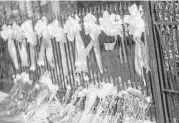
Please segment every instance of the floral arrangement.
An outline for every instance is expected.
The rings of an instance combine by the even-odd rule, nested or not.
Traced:
[[[40,112],[44,109],[48,107],[47,104],[49,103],[55,98],[57,90],[58,90],[58,86],[52,84],[52,80],[51,80],[49,72],[45,72],[41,77],[41,78],[38,83],[32,84],[32,80],[29,79],[29,75],[27,73],[23,72],[23,73],[13,76],[14,82],[15,83],[9,94],[0,104],[0,109],[2,113],[3,111],[6,115],[10,115],[13,116],[18,119],[22,120],[22,119],[26,121],[31,120],[36,116],[37,118],[35,119],[41,119],[37,122],[39,123],[42,119],[48,120],[46,118],[49,116],[47,111],[45,111],[46,115],[41,116]]]
[[[145,122],[150,123],[152,122],[148,120],[147,114],[146,116],[148,110],[150,107],[150,97],[147,97],[141,93],[142,92],[133,88],[129,88],[126,90],[118,92],[117,91],[116,87],[115,87],[111,84],[107,84],[101,83],[102,88],[99,88],[93,85],[92,85],[87,89],[80,88],[76,91],[75,91],[73,95],[70,94],[71,90],[70,89],[66,92],[68,92],[60,106],[59,107],[59,103],[53,106],[60,108],[56,110],[56,112],[51,115],[50,119],[52,122],[69,123],[99,123],[97,122],[106,123],[111,123],[111,122],[115,123],[119,122],[124,123],[141,123]],[[64,100],[68,98],[69,99],[70,97],[70,101],[66,101]]]

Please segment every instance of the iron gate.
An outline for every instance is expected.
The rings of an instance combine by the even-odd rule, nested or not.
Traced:
[[[148,43],[149,53],[149,58],[151,71],[146,74],[145,76],[147,84],[147,87],[144,87],[139,76],[135,73],[134,66],[134,49],[135,43],[133,40],[131,35],[125,38],[124,46],[122,47],[122,39],[119,37],[114,49],[115,50],[109,51],[104,50],[104,42],[108,43],[114,42],[114,38],[101,34],[99,39],[101,50],[103,65],[106,70],[103,75],[100,73],[97,66],[96,60],[94,56],[94,51],[91,51],[87,59],[89,69],[88,74],[90,81],[94,83],[94,84],[99,83],[102,81],[113,83],[118,86],[118,90],[122,90],[131,86],[135,88],[140,87],[142,91],[149,95],[153,94],[152,107],[149,113],[151,120],[154,120],[156,116],[157,123],[164,123],[165,121],[170,122],[176,121],[178,116],[177,107],[175,104],[171,105],[174,101],[178,101],[177,92],[178,87],[177,82],[178,76],[176,73],[176,57],[174,51],[170,48],[171,50],[172,58],[168,57],[168,60],[165,60],[168,64],[169,68],[165,67],[164,56],[163,51],[167,52],[166,54],[169,54],[166,50],[168,47],[162,42],[164,38],[166,43],[170,41],[172,46],[177,45],[177,39],[173,39],[177,36],[177,23],[174,23],[175,27],[175,33],[171,31],[174,36],[165,35],[160,33],[162,29],[161,25],[167,26],[173,24],[173,22],[166,22],[155,23],[152,29],[151,17],[150,13],[154,13],[154,17],[157,17],[158,12],[151,12],[150,9],[149,2],[144,2],[135,2],[143,5],[144,11],[145,21],[147,25],[147,31],[146,38]],[[11,68],[8,69],[13,71],[11,73],[15,74],[20,73],[24,71],[28,72],[33,80],[38,81],[40,76],[45,70],[49,70],[51,73],[53,81],[54,82],[58,83],[61,90],[65,89],[66,84],[70,84],[71,86],[75,86],[74,79],[75,79],[74,75],[74,57],[75,43],[67,41],[64,45],[66,51],[65,54],[67,58],[68,66],[69,76],[64,76],[61,62],[62,58],[60,52],[60,47],[59,43],[52,39],[53,48],[54,52],[55,65],[55,69],[51,69],[47,63],[44,67],[38,67],[34,72],[30,71],[28,67],[21,67],[19,71]],[[109,11],[109,13],[117,13],[122,16],[129,13],[127,8],[133,3],[131,2],[121,2],[111,5],[98,6],[87,8],[81,8],[74,12],[78,14],[81,19],[90,11],[98,18],[102,16],[102,12],[105,10]],[[121,45],[123,51],[126,51],[126,55],[122,55],[123,59],[127,59],[128,62],[124,63],[120,63],[120,58],[119,49]],[[83,29],[81,36],[86,46],[90,41],[89,37],[85,35]],[[42,40],[43,39],[38,38],[38,43],[36,47],[36,57],[38,54]],[[62,26],[67,18],[67,16],[63,17],[59,17],[58,20],[61,22]],[[86,74],[81,72],[80,77],[81,81],[84,82],[83,74]],[[37,18],[34,18],[32,23],[36,24]],[[155,4],[151,4],[152,10],[159,10],[153,8]],[[155,40],[153,40],[152,34],[159,34],[155,36]],[[174,106],[176,107],[175,112],[172,113]],[[49,17],[49,19],[51,22],[54,18]],[[175,40],[176,43],[171,42]],[[159,38],[160,36],[160,40],[156,40]],[[16,47],[18,45],[16,42]],[[27,47],[29,48],[29,43]],[[4,43],[7,45],[7,42]]]
[[[156,50],[159,75],[160,83],[160,88],[157,89],[161,89],[162,105],[164,112],[164,116],[163,114],[166,123],[178,123],[179,121],[179,36],[179,31],[178,33],[179,27],[178,17],[179,7],[179,2],[175,1],[159,1],[155,2],[152,2],[151,4],[153,28],[154,37],[155,37]]]

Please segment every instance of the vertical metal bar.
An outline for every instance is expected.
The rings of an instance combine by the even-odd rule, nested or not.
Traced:
[[[56,85],[57,83],[60,89],[60,87],[59,80],[57,75],[57,71],[56,68],[57,70],[56,59],[56,54],[54,44],[54,39],[51,39],[52,46],[53,54],[54,66],[55,67],[50,69],[53,70],[54,77],[55,83]]]
[[[36,36],[37,43],[35,47],[35,52],[34,50],[35,54],[35,59],[36,63],[35,61],[36,65],[36,69],[34,73],[36,77],[35,76],[36,80],[37,81],[38,81],[40,77],[39,73],[40,75],[41,73],[40,69],[41,69],[38,65],[37,63],[38,59],[38,51],[39,53],[38,47],[39,43],[38,36]],[[32,21],[32,25],[34,29],[34,27],[36,22],[37,22],[37,18],[35,16],[35,10],[34,9],[32,11],[33,13],[33,17],[31,17]],[[32,7],[33,9],[34,7],[34,2],[32,2]]]
[[[72,54],[72,60],[74,68],[73,71],[72,76],[73,80],[73,84],[75,87],[75,75],[74,77],[75,73],[75,49],[76,51],[75,46],[75,41],[71,43],[71,50],[73,51]]]
[[[58,65],[57,70],[57,75],[59,76],[60,80],[59,80],[62,90],[63,88],[63,81],[64,83],[61,73],[62,68],[59,66],[62,65],[58,62],[60,62],[59,56],[60,57],[59,53],[59,49],[56,48],[60,48],[58,46],[58,42],[57,44],[55,37],[54,40],[54,45],[53,46],[55,50],[56,55],[55,53],[56,56],[55,59],[56,57],[57,67]]]
[[[173,80],[171,71],[172,71],[170,66],[169,67],[169,72],[168,70],[167,72],[165,68],[164,69],[164,71],[166,71],[167,75],[168,76],[166,76],[168,81],[164,81],[167,83],[165,84],[167,89],[172,88],[172,86]],[[169,112],[169,121],[173,122],[172,110],[170,109],[172,109],[171,106],[171,99],[170,98],[171,94],[170,93],[166,93],[167,100],[169,109],[168,108]],[[169,40],[170,40],[168,36],[167,37],[167,32],[166,29],[164,35],[165,33],[165,39],[168,39],[166,40],[165,41],[167,46],[166,46],[169,51],[169,48]],[[173,63],[171,61],[169,52],[168,50],[167,53],[168,57],[167,55],[168,59],[169,66],[170,65]],[[164,57],[163,50],[163,45],[162,47],[161,45],[162,52],[161,50],[162,55],[161,53],[162,56],[160,57]],[[166,59],[164,58],[161,60],[163,61]],[[166,66],[163,66],[164,68]],[[160,44],[162,45],[162,43]],[[169,80],[169,84],[168,82]]]
[[[69,58],[70,58],[69,52],[68,52],[69,50],[68,48],[69,48],[67,43],[65,44],[65,54],[66,54],[66,59],[67,59],[68,74],[70,76],[70,73],[72,71],[72,69],[70,69],[70,62],[69,61],[70,59]],[[69,79],[67,79],[67,84],[69,84],[70,83],[71,89],[73,86],[72,87],[71,78],[69,77]],[[66,20],[67,17],[66,18],[64,18],[64,20],[61,21],[61,24],[63,26],[64,25],[64,22]],[[67,39],[67,42],[68,42],[68,39]],[[67,78],[67,77],[66,77]]]
[[[66,90],[66,79],[63,71],[62,60],[60,48],[60,44],[58,41],[56,46],[55,44],[57,51],[57,57],[58,55],[57,59],[58,57],[59,68],[61,75],[61,81],[62,79],[61,83],[62,83],[65,90]],[[61,15],[60,15],[59,19],[57,20],[62,21],[62,19],[63,19]],[[60,23],[61,23],[61,22],[60,21]],[[63,43],[63,45],[64,45],[64,44]]]
[[[99,16],[97,12],[96,13],[93,11],[91,10],[94,9],[90,7],[90,12],[96,17],[97,23],[98,25],[99,23]],[[99,74],[98,76],[99,71],[96,71],[96,78],[99,85],[100,83]],[[99,46],[100,50],[101,59],[102,61],[102,55],[101,51],[100,42],[99,42]],[[99,41],[99,38],[98,40]],[[96,60],[97,60],[97,59],[96,58]],[[96,63],[97,63],[97,62],[96,61]]]
[[[59,59],[61,72],[63,80],[62,82],[64,86],[64,89],[66,89],[67,84],[66,80],[67,81],[64,74],[63,69],[62,62],[62,58],[60,48],[60,46],[59,41],[57,47],[59,54]],[[63,45],[64,45],[64,44],[63,43]]]
[[[123,30],[124,38],[125,39],[124,43],[126,50],[125,50],[127,57],[127,69],[128,75],[128,79],[131,79],[132,78],[131,73],[131,68],[129,60],[130,59],[129,50],[128,41],[129,41],[126,34],[125,35],[126,30],[124,25],[126,24],[121,25],[123,26]],[[123,16],[127,14],[127,10],[128,6],[127,7],[127,3],[126,1],[123,9]]]
[[[174,86],[173,84],[174,88],[172,89],[177,89],[178,90],[177,80],[178,80],[177,66],[176,63],[176,58],[175,54],[176,56],[175,51],[174,40],[175,42],[174,36],[177,36],[175,35],[174,34],[172,29],[171,31],[172,35],[171,36],[172,42],[171,40],[172,44],[172,50],[171,48],[173,57],[173,65],[174,63],[173,67],[174,66],[173,72],[175,72],[173,74],[175,75],[172,75],[173,77]],[[177,95],[174,95],[172,96],[174,101],[173,100],[173,104],[175,108],[174,109],[178,108],[177,107],[176,103],[175,102],[176,98],[173,98]],[[177,110],[173,110],[175,111],[175,115],[179,116],[178,115],[178,114]],[[173,30],[173,25],[172,28]]]
[[[163,88],[163,81],[161,69],[160,65],[159,52],[157,46],[158,48],[158,43],[156,42],[157,38],[155,34],[156,33],[154,27],[153,29],[152,20],[150,19],[150,17],[154,18],[154,12],[153,14],[154,8],[154,2],[148,2],[144,3],[143,1],[143,4],[146,12],[146,16],[147,20],[149,20],[151,20],[151,21],[148,21],[149,33],[148,37],[151,42],[148,46],[149,50],[151,54],[149,55],[151,60],[153,60],[152,64],[153,70],[154,80],[152,84],[154,93],[154,97],[156,104],[156,121],[159,122],[164,122],[168,121],[166,120],[167,118],[166,111],[163,106],[165,106],[167,105],[163,102],[164,96],[163,97],[164,93],[162,91],[161,93],[161,88]],[[149,37],[150,34],[152,37]],[[154,35],[154,39],[153,36],[153,34]],[[159,66],[158,68],[156,67]]]
[[[94,62],[94,57],[93,50],[91,50],[88,57],[89,59],[90,64],[90,68],[89,69],[91,70],[91,74],[89,74],[92,82],[95,84],[96,84],[96,82],[94,74],[95,74],[94,71],[94,66],[93,68],[94,64],[93,60]],[[87,15],[88,13],[88,9],[90,8],[86,8],[86,12],[85,10],[84,15],[83,17]],[[81,16],[81,21],[83,19]],[[93,49],[93,48],[92,47],[92,49]]]

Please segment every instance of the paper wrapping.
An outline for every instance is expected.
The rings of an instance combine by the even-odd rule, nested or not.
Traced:
[[[115,46],[117,40],[117,36],[115,36],[115,41],[112,43],[104,43],[105,49],[108,50],[113,50]]]

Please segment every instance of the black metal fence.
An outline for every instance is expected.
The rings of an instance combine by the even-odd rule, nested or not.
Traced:
[[[92,50],[87,58],[88,69],[88,73],[81,72],[79,75],[80,80],[82,83],[86,83],[84,76],[89,76],[89,82],[96,84],[103,82],[107,82],[112,83],[117,86],[119,91],[125,89],[129,87],[133,87],[138,89],[147,95],[156,98],[151,101],[152,106],[149,111],[149,115],[151,120],[155,120],[157,114],[155,108],[158,105],[154,103],[157,99],[154,93],[156,92],[154,87],[156,82],[153,71],[155,67],[151,66],[151,70],[147,74],[144,68],[145,77],[144,75],[147,85],[148,86],[144,86],[142,78],[135,72],[134,58],[135,54],[135,42],[133,39],[132,35],[126,35],[124,32],[124,40],[118,36],[117,41],[113,50],[109,51],[105,50],[104,43],[114,42],[114,37],[107,36],[102,32],[99,37],[100,50],[101,50],[102,63],[104,70],[103,74],[100,73],[95,56],[93,48]],[[75,41],[71,42],[67,40],[67,44],[64,44],[66,57],[67,58],[68,76],[65,76],[62,66],[62,58],[60,50],[60,46],[59,42],[56,42],[55,39],[51,39],[53,47],[55,66],[54,68],[51,68],[47,62],[47,58],[45,62],[45,67],[40,67],[36,64],[37,67],[35,71],[29,71],[29,67],[22,67],[21,65],[20,56],[17,49],[18,59],[20,66],[20,70],[15,70],[15,68],[8,68],[10,78],[12,74],[20,73],[25,71],[29,73],[31,78],[35,81],[38,81],[40,76],[47,70],[50,70],[53,82],[59,84],[60,90],[65,91],[68,83],[73,87],[77,84],[75,80],[76,75],[75,70]],[[125,14],[129,14],[128,7],[136,2],[122,2],[122,1],[114,4],[99,6],[95,6],[88,8],[80,8],[72,13],[70,16],[74,17],[74,14],[78,14],[78,15],[81,20],[81,25],[83,25],[83,21],[82,19],[86,14],[90,12],[95,15],[99,23],[99,19],[102,15],[103,11],[106,10],[110,13],[114,13],[119,14],[123,18]],[[91,40],[89,36],[85,35],[83,27],[81,33],[81,35],[86,47]],[[148,42],[148,47],[152,46],[150,41],[150,36],[148,33],[147,36],[143,34],[141,39],[147,46],[146,42]],[[39,53],[42,40],[37,37],[38,41],[36,48],[36,60],[37,60]],[[58,19],[61,23],[63,28],[64,23],[68,16],[63,16],[59,15]],[[149,7],[146,11],[144,7],[144,17],[146,17],[149,11]],[[145,7],[148,2],[137,2],[137,4],[141,4]],[[27,44],[28,53],[28,60],[30,57],[30,53],[29,48],[30,44]],[[37,23],[37,18],[33,18],[33,24]],[[8,63],[7,67],[12,67],[12,62]],[[50,22],[55,17],[49,17]],[[6,47],[8,42],[3,42]],[[8,52],[6,55],[4,51],[4,56],[8,56]],[[147,17],[145,20],[148,25]],[[154,52],[154,50],[149,50],[150,52]],[[30,59],[28,64],[31,64]],[[124,24],[123,29],[125,32]],[[17,47],[17,41],[16,44],[16,49]],[[152,58],[148,60],[153,60]],[[9,57],[6,58],[9,60]]]
[[[153,18],[154,28],[155,38],[157,47],[158,55],[157,59],[158,59],[160,74],[160,85],[162,93],[163,102],[164,116],[166,123],[178,123],[179,121],[179,71],[178,67],[179,63],[179,45],[178,34],[179,36],[178,29],[178,24],[179,26],[178,19],[178,11],[179,13],[178,5],[179,3],[176,1],[159,1],[157,2],[153,2],[152,7]]]

